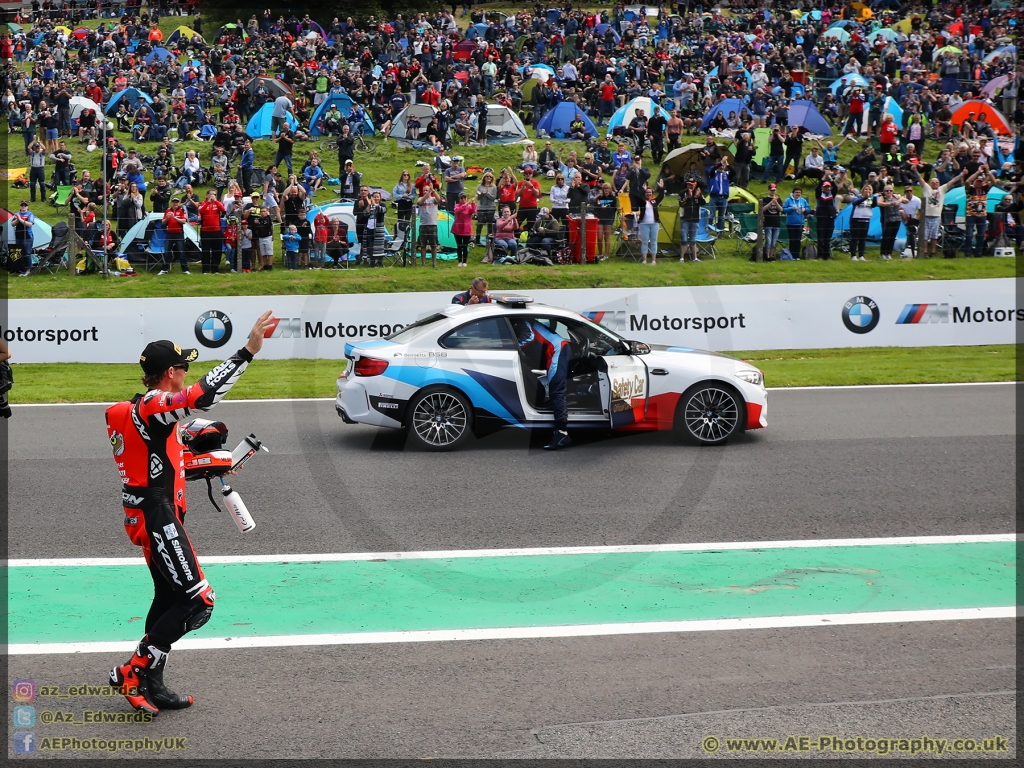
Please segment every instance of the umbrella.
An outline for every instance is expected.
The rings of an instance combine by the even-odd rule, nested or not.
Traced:
[[[842,88],[852,86],[858,86],[864,88],[870,87],[868,80],[858,73],[853,72],[838,78],[829,86],[833,94],[838,94]]]
[[[912,25],[911,18],[905,18],[895,23],[892,28],[896,30],[901,31],[905,33],[909,33],[912,29]]]
[[[696,163],[697,167],[702,169],[704,160],[701,153],[707,145],[694,143],[675,149],[667,155],[664,162],[675,175],[681,176],[689,170],[691,163]],[[734,159],[731,151],[723,145],[719,145],[719,149],[726,161],[731,163]]]
[[[847,42],[851,37],[850,33],[844,29],[836,27],[827,30],[821,35],[822,39],[827,38],[835,39],[843,43]]]
[[[61,33],[67,36],[71,36],[73,33],[72,29],[66,26],[59,25],[54,28],[55,32]]]
[[[982,94],[994,97],[997,91],[1003,87],[1009,80],[1008,75],[1003,75],[990,80],[982,89]]]
[[[877,30],[868,35],[868,41],[874,43],[877,38],[881,37],[889,41],[895,41],[898,36],[896,32],[888,28],[884,28]]]
[[[986,63],[990,63],[999,58],[1004,57],[1012,60],[1016,54],[1017,50],[1016,46],[1012,45],[1008,45],[997,49],[986,55],[983,60]]]
[[[381,197],[381,200],[385,201],[390,200],[392,196],[391,192],[383,188],[374,186],[368,187],[370,196],[375,192],[379,193]]]
[[[73,30],[73,36],[79,39],[84,39],[89,34],[90,30],[88,28],[80,27]]]
[[[954,54],[958,54],[962,53],[962,50],[956,47],[951,45],[947,45],[935,51],[935,55],[942,55],[947,53]]]

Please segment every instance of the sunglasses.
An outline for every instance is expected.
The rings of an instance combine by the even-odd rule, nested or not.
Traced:
[[[174,369],[179,369],[188,372],[189,368],[189,363],[185,362],[177,365],[170,366]]]

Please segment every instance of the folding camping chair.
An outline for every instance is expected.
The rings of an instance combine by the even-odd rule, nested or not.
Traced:
[[[742,255],[753,258],[757,243],[758,213],[740,213],[737,217],[737,225],[734,251],[734,255]]]
[[[59,185],[56,189],[50,196],[49,202],[55,207],[56,213],[66,215],[70,214],[70,198],[75,187],[68,185],[69,186]]]
[[[386,245],[383,256],[383,262],[385,266],[398,266],[401,262],[408,249],[408,242],[409,238],[408,233],[411,226],[409,222],[397,222],[395,228],[393,237]]]
[[[965,230],[958,225],[957,220],[958,208],[956,204],[943,205],[941,213],[939,242],[944,258],[955,258],[958,250],[965,244]]]
[[[144,267],[146,271],[151,271],[156,268],[162,268],[166,251],[166,235],[162,221],[157,221],[154,226],[148,247],[144,247],[143,250],[145,257]]]
[[[621,193],[618,197],[618,218],[619,224],[614,233],[618,239],[617,255],[625,257],[630,257],[636,262],[641,261],[640,243],[636,217],[633,213],[629,196]]]
[[[703,259],[709,257],[713,260],[717,258],[715,247],[718,238],[714,234],[711,230],[709,224],[711,213],[710,209],[703,207],[700,210],[696,243],[697,247],[698,257]]]
[[[30,268],[31,274],[35,275],[45,271],[52,274],[65,267],[65,262],[71,237],[74,233],[69,227],[67,223],[62,221],[55,224],[52,230],[51,242],[44,251],[38,252],[38,262]]]

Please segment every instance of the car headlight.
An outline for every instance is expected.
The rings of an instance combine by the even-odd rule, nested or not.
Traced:
[[[764,380],[763,374],[758,370],[750,369],[747,369],[736,372],[736,376],[749,383],[755,385],[762,385]]]

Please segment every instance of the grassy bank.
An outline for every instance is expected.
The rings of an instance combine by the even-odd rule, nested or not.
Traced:
[[[1016,346],[1012,345],[995,346],[793,350],[733,353],[763,369],[769,388],[790,386],[1015,381]],[[140,368],[134,364],[22,364],[15,367],[16,385],[10,394],[11,403],[108,402],[127,398],[140,389]],[[333,397],[335,380],[344,363],[337,360],[266,360],[256,359],[230,393],[228,399]],[[217,363],[193,364],[188,381],[193,382]]]
[[[69,276],[65,273],[21,279],[11,276],[8,285],[8,298],[96,298],[253,295],[293,295],[438,291],[463,291],[471,277],[486,276],[493,290],[560,288],[643,287],[700,285],[1004,278],[1015,277],[1016,259],[943,259],[854,262],[847,260],[752,263],[741,253],[734,253],[734,243],[720,245],[717,259],[695,264],[662,258],[657,265],[644,265],[614,259],[594,265],[563,265],[552,267],[485,265],[471,262],[469,270],[459,270],[453,262],[440,262],[436,270],[429,267],[308,271],[288,271],[278,266],[270,273],[200,275],[198,269],[188,276],[180,274],[176,265],[171,275],[141,274],[137,277],[103,279],[98,276]]]

